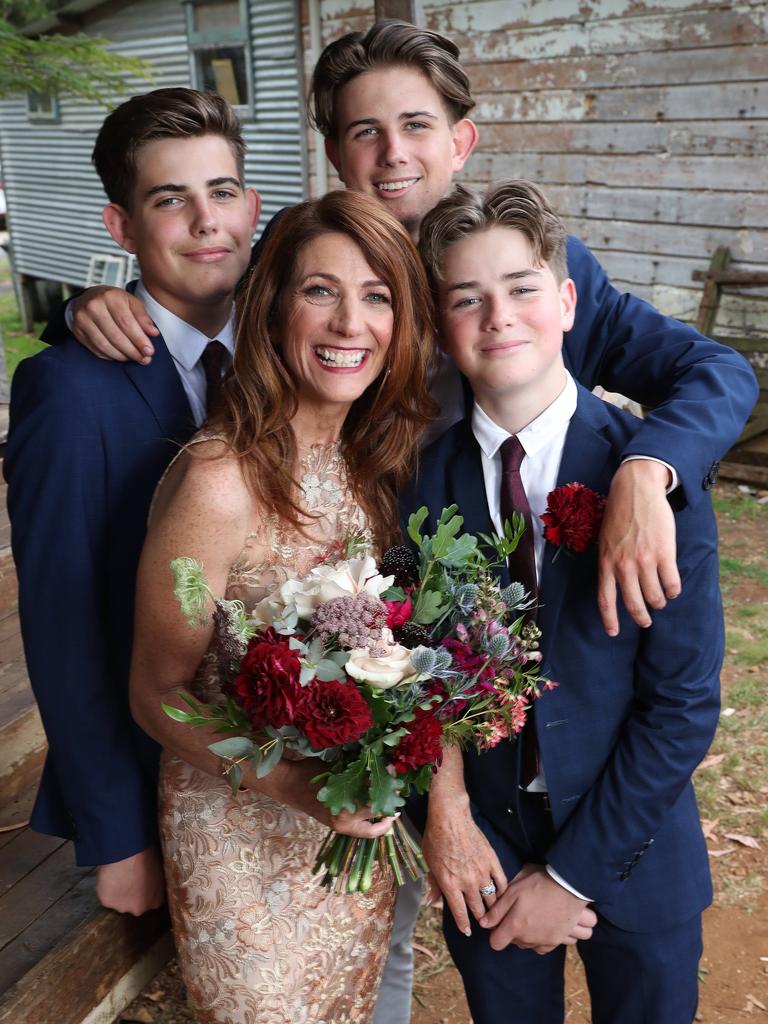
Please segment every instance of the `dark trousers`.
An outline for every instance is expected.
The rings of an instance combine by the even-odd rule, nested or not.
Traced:
[[[698,964],[702,953],[701,916],[664,931],[641,933],[622,931],[600,915],[591,940],[576,944],[585,969],[591,999],[593,1024],[692,1024],[698,1001]],[[462,976],[474,1024],[564,1024],[564,978],[565,947],[561,946],[545,956],[511,945],[499,953],[490,949],[487,931],[474,923],[472,936],[466,937],[457,931],[450,912],[446,907],[444,925],[447,945]],[[552,821],[544,799],[521,795],[517,814],[511,815],[503,834],[479,815],[476,820],[494,846],[510,879],[524,863],[544,863],[544,853],[553,836]]]

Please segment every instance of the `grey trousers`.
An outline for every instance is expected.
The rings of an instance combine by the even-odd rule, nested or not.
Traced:
[[[412,943],[414,930],[421,902],[424,879],[413,881],[409,879],[398,890],[390,949],[382,977],[375,1009],[373,1024],[411,1024],[411,1001],[413,981],[413,952]]]

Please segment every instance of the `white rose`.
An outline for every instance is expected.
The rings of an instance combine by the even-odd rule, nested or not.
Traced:
[[[333,598],[354,596],[361,593],[367,593],[377,598],[393,584],[394,576],[383,577],[378,571],[375,559],[369,555],[364,557],[345,560],[334,565],[322,565],[315,568],[306,582],[317,581],[319,586],[320,603],[324,604]]]
[[[281,618],[288,606],[294,603],[297,592],[302,585],[301,581],[293,580],[288,580],[257,604],[251,613],[251,620],[257,625],[271,626],[277,619]]]
[[[378,657],[372,656],[368,649],[353,649],[345,666],[346,672],[354,678],[377,688],[386,689],[396,685],[413,675],[413,668],[410,661],[411,652],[400,644],[392,644],[385,655]]]

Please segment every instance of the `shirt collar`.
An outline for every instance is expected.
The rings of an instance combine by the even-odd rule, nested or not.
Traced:
[[[184,321],[154,300],[140,279],[136,288],[136,295],[144,304],[150,317],[158,328],[173,359],[189,372],[198,362],[209,341],[217,340],[223,344],[232,358],[234,350],[234,308],[227,323],[216,336],[215,339],[209,338],[199,330]]]
[[[566,383],[560,394],[547,408],[516,435],[520,441],[527,456],[532,457],[544,448],[557,436],[566,429],[576,409],[577,403],[577,389],[571,374],[566,371]],[[471,424],[474,435],[481,449],[488,459],[493,459],[504,442],[511,435],[488,416],[476,401],[473,407]]]

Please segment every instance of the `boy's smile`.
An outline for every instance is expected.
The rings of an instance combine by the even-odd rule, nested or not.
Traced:
[[[326,139],[326,151],[346,186],[375,196],[384,203],[415,238],[422,220],[449,189],[454,172],[460,170],[474,145],[476,133],[473,123],[466,119],[451,124],[440,95],[423,73],[408,67],[388,67],[375,69],[355,77],[340,90],[337,102],[338,140]]]
[[[535,408],[535,412],[518,425],[522,427],[547,407],[561,392],[565,379],[562,357],[562,334],[573,325],[576,292],[570,278],[559,285],[548,265],[535,265],[529,241],[518,229],[496,226],[467,236],[446,249],[439,292],[441,336],[447,350],[471,384],[476,397],[487,413],[493,416],[491,408],[514,399],[514,408],[524,417]]]
[[[227,141],[219,135],[206,135],[197,137],[158,139],[138,150],[133,204],[130,212],[111,203],[104,212],[105,223],[118,244],[138,255],[144,286],[159,303],[186,322],[210,336],[221,328],[230,315],[233,292],[249,261],[252,235],[258,215],[259,203],[256,192],[242,188],[236,159]]]

